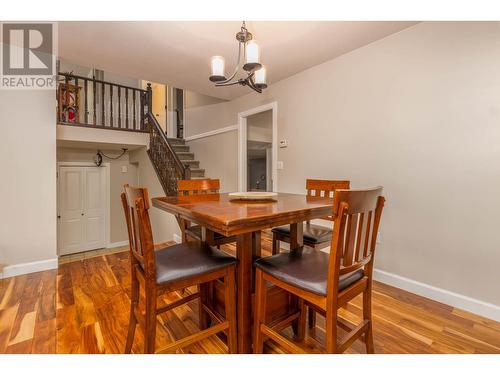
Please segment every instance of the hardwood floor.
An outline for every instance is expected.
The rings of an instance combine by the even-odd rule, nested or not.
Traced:
[[[128,250],[62,263],[58,270],[46,271],[0,280],[0,353],[122,353],[124,348],[129,312],[129,273]],[[375,353],[500,353],[500,323],[379,283],[375,283],[373,301]],[[160,315],[157,333],[157,347],[196,331],[198,318],[197,303],[193,303]],[[185,349],[186,353],[226,353],[226,347],[218,337],[212,337]],[[316,353],[324,342],[324,319],[318,315],[318,327],[309,331],[304,342],[299,344]],[[341,313],[344,318],[357,323],[361,316],[361,298],[352,301]],[[133,348],[133,352],[142,352],[143,335],[138,328]],[[269,236],[263,236],[263,256],[271,253],[271,243]],[[282,353],[280,349],[269,340],[265,346],[265,353]],[[364,352],[364,344],[358,341],[348,353]],[[172,302],[178,297],[173,292],[164,299]],[[224,245],[223,249],[234,252],[234,245]],[[290,328],[282,333],[292,338]]]

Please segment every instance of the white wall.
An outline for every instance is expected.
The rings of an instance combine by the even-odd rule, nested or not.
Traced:
[[[500,261],[498,219],[500,204],[498,194],[500,183],[500,23],[456,22],[424,22],[272,85],[261,95],[252,93],[227,103],[212,105],[197,116],[204,121],[188,125],[201,133],[237,123],[237,112],[278,100],[278,139],[288,139],[289,147],[279,150],[278,159],[284,161],[284,170],[279,171],[279,191],[304,192],[305,178],[350,178],[353,187],[383,185],[387,202],[382,221],[382,240],[377,250],[376,265],[378,269],[466,296],[500,306]],[[218,160],[198,157],[207,171],[219,160],[237,159],[235,147],[217,140],[229,136],[225,133],[204,140],[217,146]],[[224,185],[236,184],[237,175],[220,174]],[[227,152],[222,155],[221,144]]]
[[[46,261],[39,264],[43,267],[56,266],[56,223],[56,107],[54,90],[0,90],[0,158],[2,162],[2,179],[0,185],[0,195],[2,199],[2,212],[0,220],[0,264],[6,264],[5,275],[10,274],[15,265],[33,262]]]

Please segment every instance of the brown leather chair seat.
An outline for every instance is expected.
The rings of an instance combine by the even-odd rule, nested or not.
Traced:
[[[199,225],[195,225],[190,227],[185,230],[188,235],[193,238],[197,239],[201,241],[202,237],[202,227]],[[216,241],[219,240],[226,238],[225,236],[219,233],[215,232],[214,233],[214,238]]]
[[[255,266],[282,281],[318,295],[326,296],[327,292],[327,283],[329,254],[316,250],[304,247],[302,247],[287,253],[282,253],[260,259],[255,262]],[[340,276],[339,285],[339,291],[344,289],[361,279],[365,275],[362,268],[351,273]]]
[[[323,226],[308,223],[304,223],[303,230],[303,234],[304,242],[314,244],[322,243],[331,241],[332,235],[332,230]],[[290,236],[290,225],[277,227],[272,229],[272,232],[282,235],[286,236]]]
[[[156,280],[158,284],[180,280],[208,273],[225,267],[229,265],[237,263],[236,259],[217,249],[206,244],[195,241],[175,245],[163,248],[155,251],[156,267]]]

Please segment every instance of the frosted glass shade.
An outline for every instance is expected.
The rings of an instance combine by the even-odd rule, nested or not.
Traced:
[[[255,71],[254,76],[254,81],[256,85],[266,85],[266,69],[263,65],[260,69]]]
[[[261,67],[260,60],[260,50],[258,44],[254,41],[252,40],[247,43],[245,49],[245,63],[243,67],[245,71],[252,71],[260,68]]]
[[[210,80],[213,81],[220,81],[225,79],[225,61],[223,57],[221,56],[213,56],[211,60],[211,75]]]

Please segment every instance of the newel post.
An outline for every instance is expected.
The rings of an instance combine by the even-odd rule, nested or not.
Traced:
[[[152,113],[152,91],[151,82],[150,84],[148,81],[146,90],[147,92],[147,99],[148,113]]]

